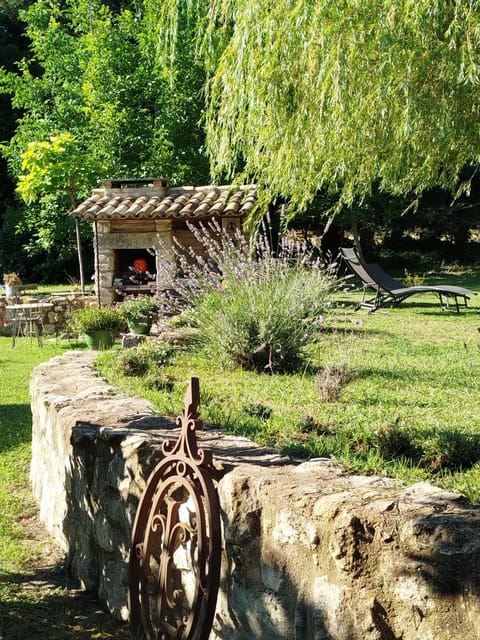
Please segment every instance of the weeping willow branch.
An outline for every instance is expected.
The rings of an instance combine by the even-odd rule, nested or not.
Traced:
[[[252,180],[289,200],[301,210],[319,189],[341,193],[341,202],[348,205],[370,193],[373,182],[391,193],[419,192],[434,185],[456,191],[461,169],[480,160],[480,129],[477,122],[480,105],[480,1],[455,2],[446,0],[337,0],[211,0],[167,0],[160,20],[170,25],[183,10],[195,24],[196,48],[208,71],[206,120],[207,146],[214,175]]]

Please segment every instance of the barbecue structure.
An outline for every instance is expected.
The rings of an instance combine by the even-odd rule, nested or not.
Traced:
[[[99,303],[108,304],[128,294],[151,293],[169,287],[176,268],[173,248],[175,242],[199,252],[203,251],[190,226],[215,219],[223,229],[241,228],[244,221],[258,204],[255,186],[198,186],[170,187],[168,180],[161,178],[151,179],[105,180],[102,188],[94,189],[93,194],[72,212],[72,216],[80,220],[91,221],[94,225],[95,279],[96,292]]]

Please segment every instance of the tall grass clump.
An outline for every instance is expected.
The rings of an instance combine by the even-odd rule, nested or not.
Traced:
[[[304,348],[315,340],[327,309],[336,282],[333,273],[301,243],[290,237],[280,237],[274,249],[265,228],[250,242],[239,230],[228,234],[215,224],[190,226],[203,250],[201,255],[194,254],[193,250],[183,251],[177,246],[177,257],[181,272],[176,282],[174,304],[183,311],[198,328],[200,339],[208,356],[224,366],[237,366],[258,372],[281,373],[295,372],[304,364]]]

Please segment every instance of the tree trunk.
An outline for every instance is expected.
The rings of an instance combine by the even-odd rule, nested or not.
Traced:
[[[354,245],[357,253],[361,260],[365,262],[364,257],[361,245],[361,241],[360,236],[357,225],[354,221],[352,224],[352,232],[354,240]]]

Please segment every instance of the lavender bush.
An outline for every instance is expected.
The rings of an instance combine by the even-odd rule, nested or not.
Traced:
[[[181,276],[175,283],[175,295],[168,300],[172,310],[185,314],[199,327],[201,340],[209,356],[226,366],[236,365],[246,369],[267,372],[292,372],[302,366],[305,346],[315,340],[327,309],[331,293],[335,286],[335,276],[302,244],[289,237],[281,237],[275,252],[264,228],[251,243],[239,230],[231,234],[226,233],[216,224],[191,228],[205,251],[206,258],[177,246],[176,253]]]

